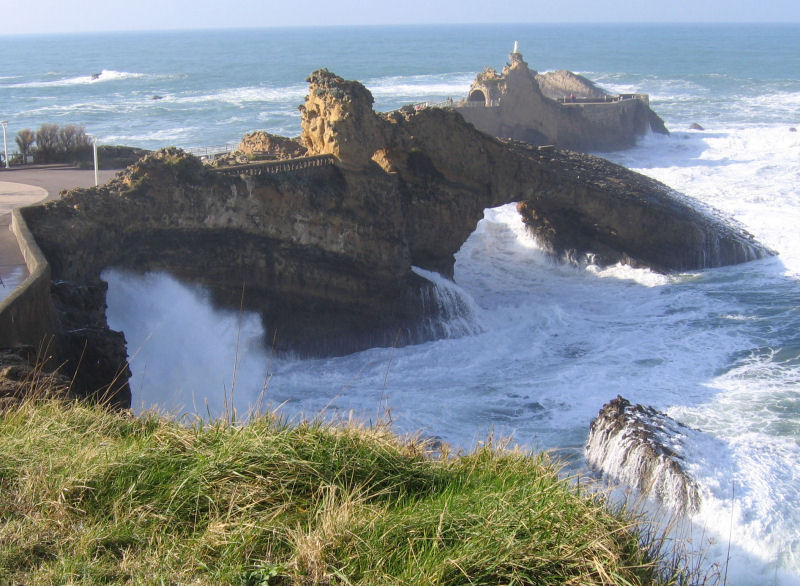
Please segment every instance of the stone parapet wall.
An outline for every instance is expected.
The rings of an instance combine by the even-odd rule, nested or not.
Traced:
[[[637,99],[624,99],[616,101],[584,103],[567,103],[559,105],[558,126],[556,144],[563,147],[584,150],[609,150],[634,146],[637,136],[645,134],[649,131],[646,117],[640,114],[646,107],[645,103]]]
[[[0,304],[0,347],[10,347],[24,345],[37,347],[54,335],[56,319],[50,295],[51,269],[28,227],[24,217],[24,207],[12,210],[11,228],[15,235],[30,275],[7,297]]]

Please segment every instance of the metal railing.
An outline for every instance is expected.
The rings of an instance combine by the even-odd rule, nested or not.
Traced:
[[[495,107],[499,106],[499,100],[490,101],[488,104],[482,101],[469,101],[465,99],[457,100],[448,99],[443,101],[435,102],[423,102],[415,103],[403,106],[392,111],[399,111],[409,107],[415,110],[419,110],[427,108],[474,108]]]
[[[648,102],[648,94],[618,94],[592,98],[590,97],[560,97],[556,99],[559,103],[566,104],[597,104],[610,103],[636,99]]]
[[[317,155],[305,157],[254,163],[214,168],[213,171],[222,175],[235,176],[255,176],[265,174],[272,174],[298,171],[314,167],[319,167],[332,165],[336,162],[336,158],[332,155]]]

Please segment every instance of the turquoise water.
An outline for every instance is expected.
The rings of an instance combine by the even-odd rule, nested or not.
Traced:
[[[391,109],[408,102],[462,96],[476,72],[488,64],[499,69],[516,39],[530,66],[541,71],[564,68],[586,74],[602,83],[649,91],[667,120],[722,119],[750,122],[754,112],[729,110],[728,97],[756,99],[768,92],[797,92],[800,66],[800,28],[796,25],[625,25],[489,26],[324,28],[158,33],[133,33],[0,37],[0,113],[9,120],[12,133],[24,127],[37,128],[44,122],[82,124],[102,141],[154,148],[170,144],[185,147],[235,142],[246,132],[261,128],[289,135],[299,134],[298,106],[303,101],[307,74],[323,66],[346,78],[363,80],[375,93],[377,109]],[[676,105],[669,100],[679,92],[685,93]]]
[[[256,401],[267,379],[266,400],[290,416],[320,413],[374,415],[387,400],[397,429],[439,436],[457,446],[469,447],[490,433],[507,434],[524,446],[559,449],[579,463],[590,419],[616,394],[653,406],[702,431],[705,439],[690,448],[690,466],[700,482],[704,504],[693,520],[712,561],[724,563],[730,526],[733,521],[732,559],[728,575],[731,584],[800,584],[800,179],[800,119],[800,25],[549,26],[502,26],[299,29],[0,38],[0,113],[12,132],[47,122],[82,124],[102,141],[154,148],[169,145],[189,147],[238,142],[243,133],[260,128],[290,136],[299,134],[299,113],[308,74],[321,66],[364,83],[374,93],[376,109],[387,110],[406,103],[464,97],[474,75],[488,65],[501,69],[515,40],[532,68],[543,71],[564,67],[590,77],[611,91],[644,91],[673,134],[644,137],[635,149],[606,156],[673,186],[740,223],[780,256],[726,269],[663,276],[641,270],[553,265],[525,232],[513,206],[489,210],[457,255],[456,284],[439,283],[474,307],[470,335],[395,350],[380,348],[328,360],[272,359],[262,345],[263,327],[255,315],[239,317],[210,308],[202,291],[180,285],[163,274],[143,278],[109,272],[109,321],[125,332],[131,354],[135,405],[217,413],[231,384],[236,336],[243,333],[235,401],[241,412]],[[688,130],[693,121],[707,128],[704,132]]]

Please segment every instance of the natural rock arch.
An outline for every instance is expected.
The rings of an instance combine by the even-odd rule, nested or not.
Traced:
[[[472,103],[483,103],[484,105],[488,102],[485,93],[480,89],[475,89],[470,92],[468,97],[468,101]]]
[[[452,276],[455,253],[474,230],[485,208],[515,201],[531,231],[557,255],[572,256],[595,253],[600,263],[626,262],[665,271],[705,268],[741,262],[771,254],[744,231],[696,209],[666,186],[597,157],[497,140],[476,130],[454,110],[429,108],[378,114],[372,110],[372,96],[362,85],[322,70],[313,73],[302,113],[302,142],[309,155],[333,155],[337,164],[291,172],[241,177],[216,172],[180,150],[166,149],[144,158],[106,186],[68,193],[59,201],[26,210],[25,218],[51,266],[64,359],[72,369],[87,368],[90,375],[75,378],[89,387],[126,379],[124,337],[110,330],[105,320],[105,287],[98,275],[105,267],[118,263],[137,270],[163,269],[210,285],[217,300],[238,310],[244,283],[246,307],[260,311],[267,326],[276,326],[287,349],[321,353],[339,353],[376,345],[413,342],[433,334],[418,327],[432,315],[423,315],[420,300],[431,285],[413,273],[412,264]],[[126,385],[117,385],[117,404],[125,404]]]

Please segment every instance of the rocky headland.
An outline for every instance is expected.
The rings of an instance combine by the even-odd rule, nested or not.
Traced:
[[[700,269],[742,262],[772,254],[741,229],[701,209],[663,185],[597,157],[496,139],[477,130],[453,109],[407,109],[381,114],[372,110],[373,97],[361,83],[345,80],[324,69],[310,75],[308,96],[301,107],[302,133],[299,141],[263,136],[249,138],[253,150],[270,161],[322,156],[323,165],[261,174],[257,162],[246,167],[214,168],[176,148],[149,154],[103,187],[73,190],[58,201],[25,210],[23,216],[50,265],[58,353],[87,394],[111,383],[113,403],[123,405],[130,400],[124,336],[109,329],[105,317],[105,285],[99,274],[111,265],[142,272],[162,270],[208,287],[216,304],[259,311],[275,349],[303,354],[337,354],[377,345],[404,344],[434,337],[432,307],[426,300],[434,286],[411,270],[414,265],[452,278],[455,253],[475,228],[485,208],[515,201],[527,225],[545,247],[562,258],[592,257],[598,263],[626,262],[663,271]]]
[[[482,131],[497,137],[521,140],[534,145],[553,145],[557,147],[589,152],[620,150],[636,145],[637,138],[651,132],[664,134],[669,133],[662,119],[650,108],[647,94],[611,94],[584,77],[565,70],[541,73],[530,68],[515,44],[515,48],[509,55],[509,60],[500,73],[489,66],[476,76],[465,100],[451,104],[464,118]]]

